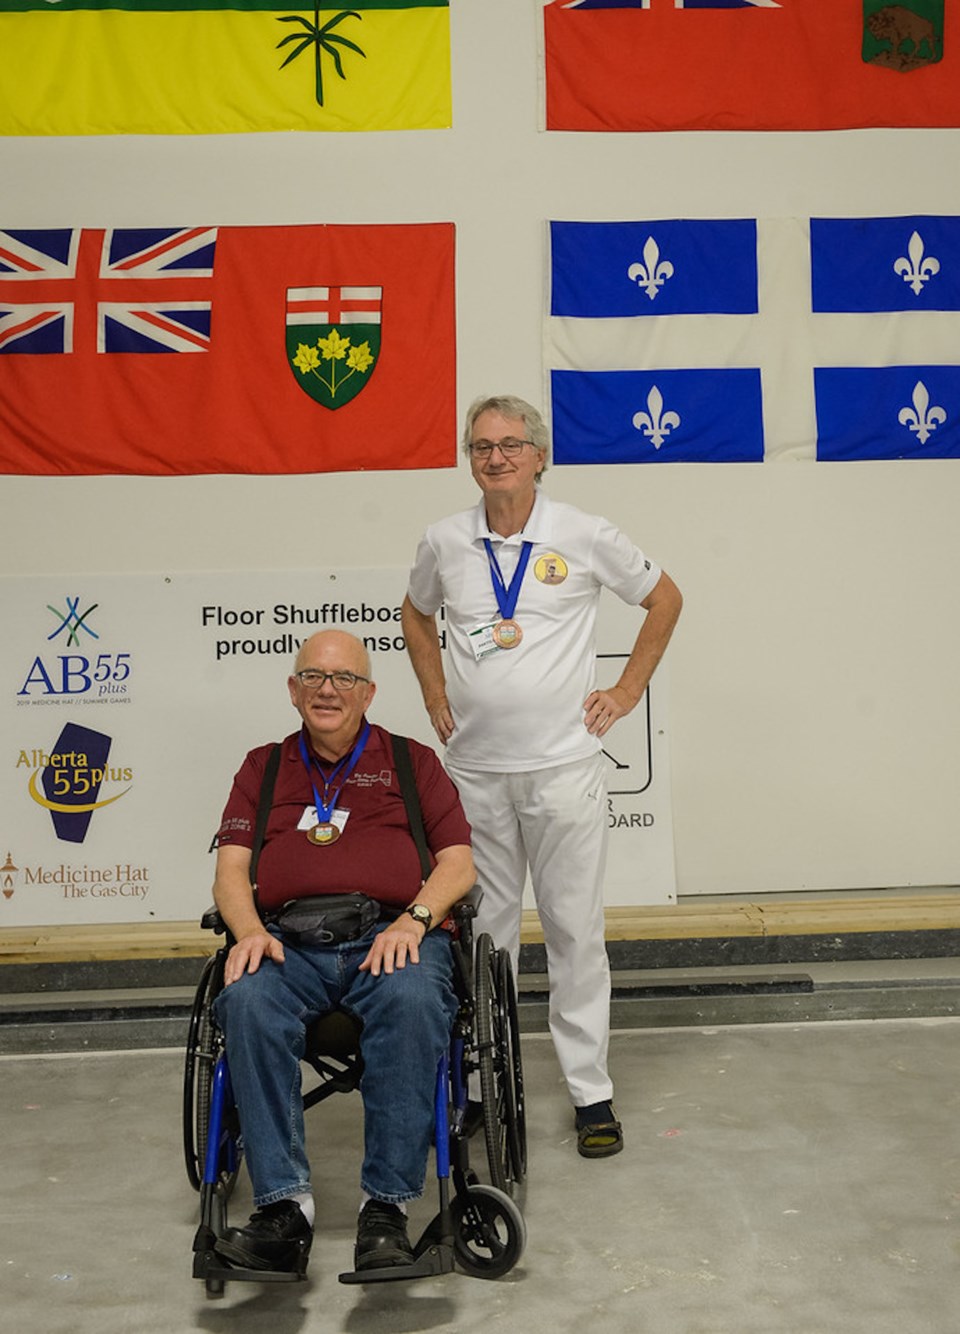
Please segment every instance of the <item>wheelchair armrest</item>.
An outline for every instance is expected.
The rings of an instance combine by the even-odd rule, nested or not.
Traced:
[[[483,892],[479,885],[474,885],[451,909],[451,915],[459,928],[462,928],[476,916],[483,896]]]
[[[226,930],[225,924],[216,906],[212,905],[203,914],[200,924],[202,929],[208,930],[212,930],[217,934],[224,934]]]

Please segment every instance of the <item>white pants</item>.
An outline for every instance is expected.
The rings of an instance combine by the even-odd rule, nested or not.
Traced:
[[[584,1106],[612,1098],[612,1085],[607,1072],[610,1008],[610,974],[604,936],[603,885],[607,839],[606,792],[602,755],[573,763],[521,773],[467,771],[448,763],[473,831],[473,852],[483,897],[476,924],[477,933],[489,931],[495,946],[509,950],[516,975],[523,893],[528,865],[545,942],[549,980],[549,1024],[557,1055],[574,1106]]]

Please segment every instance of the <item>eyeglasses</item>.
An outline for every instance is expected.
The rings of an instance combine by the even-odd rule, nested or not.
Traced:
[[[312,669],[306,669],[293,674],[305,689],[320,689],[329,679],[337,691],[342,692],[352,691],[358,682],[370,683],[370,679],[349,671],[340,671],[328,672]]]
[[[471,455],[484,459],[489,457],[495,448],[499,449],[503,457],[508,459],[517,457],[525,445],[534,445],[533,441],[508,437],[496,442],[481,440],[473,442],[469,445]]]

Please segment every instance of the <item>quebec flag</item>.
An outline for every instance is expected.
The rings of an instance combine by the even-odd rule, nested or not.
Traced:
[[[779,459],[836,461],[960,458],[960,218],[948,215],[862,219],[663,220],[608,223],[550,223],[550,294],[545,328],[544,357],[557,463],[745,463]]]
[[[556,463],[761,462],[764,456],[761,375],[757,364],[732,364],[726,352],[711,365],[708,357],[697,366],[686,365],[667,346],[681,329],[713,324],[714,331],[754,320],[758,310],[757,230],[754,220],[599,223],[555,222],[551,224],[551,323],[560,343],[552,368],[550,385]]]
[[[960,457],[960,242],[960,217],[913,216],[892,218],[811,220],[812,301],[815,318],[862,332],[844,363],[837,356],[814,370],[817,422],[817,458],[831,461],[844,460]]]

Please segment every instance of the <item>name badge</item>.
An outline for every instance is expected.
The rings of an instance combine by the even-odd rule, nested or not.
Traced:
[[[296,828],[303,831],[308,831],[318,825],[319,821],[315,805],[308,805],[305,809]],[[329,821],[338,829],[338,834],[343,831],[350,814],[349,810],[338,808],[332,812]]]
[[[483,624],[468,633],[468,640],[474,653],[475,659],[479,662],[492,654],[500,653],[500,648],[494,636],[495,628],[500,624],[499,617],[498,620]]]

